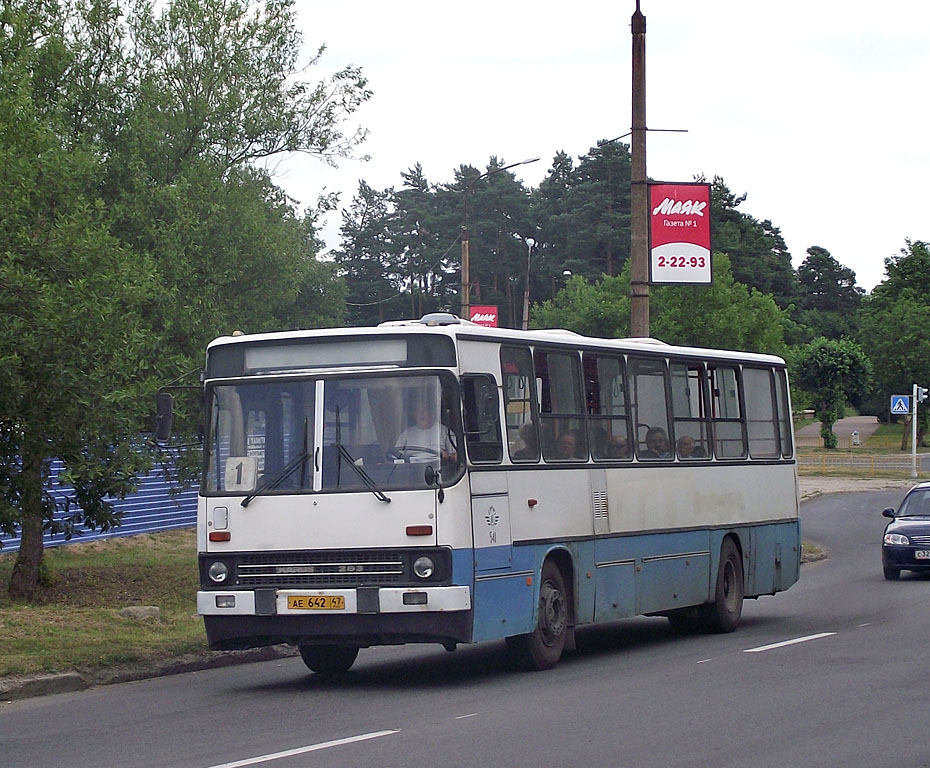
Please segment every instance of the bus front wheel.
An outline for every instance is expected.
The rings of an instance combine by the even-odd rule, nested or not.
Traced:
[[[299,649],[302,659],[307,667],[315,673],[335,675],[347,672],[356,660],[360,648],[353,646],[331,645],[300,645]]]
[[[544,565],[541,576],[536,626],[532,633],[507,638],[508,649],[517,665],[522,668],[530,670],[543,670],[553,667],[560,659],[566,640],[568,630],[569,614],[567,595],[561,570],[551,561],[547,561]]]
[[[706,629],[712,632],[725,633],[734,631],[739,624],[744,596],[744,580],[741,556],[737,547],[732,539],[728,538],[723,541],[713,601],[700,607],[700,616]]]

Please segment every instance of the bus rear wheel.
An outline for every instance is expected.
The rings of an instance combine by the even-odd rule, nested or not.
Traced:
[[[332,675],[346,673],[356,660],[359,650],[357,646],[337,645],[300,645],[299,649],[301,657],[307,667],[315,673]]]
[[[728,538],[723,541],[713,601],[700,607],[699,611],[703,625],[709,632],[728,633],[734,631],[740,622],[744,593],[744,581],[741,557],[738,549],[732,539]]]
[[[507,638],[508,649],[514,661],[519,667],[529,670],[543,670],[553,667],[560,659],[567,637],[569,617],[568,599],[561,570],[552,562],[548,560],[544,565],[541,575],[536,627],[532,633]]]

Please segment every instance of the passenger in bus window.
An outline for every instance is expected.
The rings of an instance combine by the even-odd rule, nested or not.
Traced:
[[[413,409],[414,423],[401,432],[395,443],[395,448],[403,453],[411,459],[425,461],[438,457],[444,460],[455,460],[456,453],[448,426],[438,423],[432,403],[423,398],[419,398],[415,401]]]
[[[679,458],[685,459],[694,458],[705,458],[706,455],[703,448],[699,445],[696,445],[694,438],[689,435],[683,435],[677,440],[677,445]]]
[[[654,459],[671,458],[667,434],[663,428],[659,427],[652,427],[647,432],[645,440],[646,444],[646,450],[641,454],[641,458]]]
[[[606,442],[605,449],[605,457],[609,458],[624,459],[629,457],[629,451],[626,439],[623,435],[616,434],[609,437]]]
[[[539,455],[538,444],[535,425],[533,422],[528,422],[519,429],[519,437],[523,444],[521,448],[515,451],[512,455],[513,459],[526,461],[529,460],[537,460]]]
[[[581,458],[581,444],[584,442],[580,440],[578,434],[573,430],[568,430],[560,435],[555,445],[555,459],[574,459]]]

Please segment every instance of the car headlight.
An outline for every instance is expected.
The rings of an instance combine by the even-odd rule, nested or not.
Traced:
[[[210,565],[207,572],[210,579],[217,583],[222,583],[228,578],[228,567],[224,562],[216,561]]]
[[[884,544],[889,545],[906,546],[910,544],[909,539],[904,535],[893,533],[884,534]]]
[[[426,579],[433,575],[435,571],[435,564],[431,557],[426,556],[422,556],[417,558],[413,565],[414,574],[422,579]]]

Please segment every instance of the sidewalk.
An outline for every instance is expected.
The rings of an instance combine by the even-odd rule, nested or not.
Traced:
[[[879,424],[877,417],[873,416],[856,416],[842,418],[833,424],[833,432],[837,437],[841,448],[849,447],[852,431],[858,431],[862,443],[877,430]],[[795,440],[797,447],[822,447],[822,440],[820,436],[820,421],[807,425],[796,431]]]

